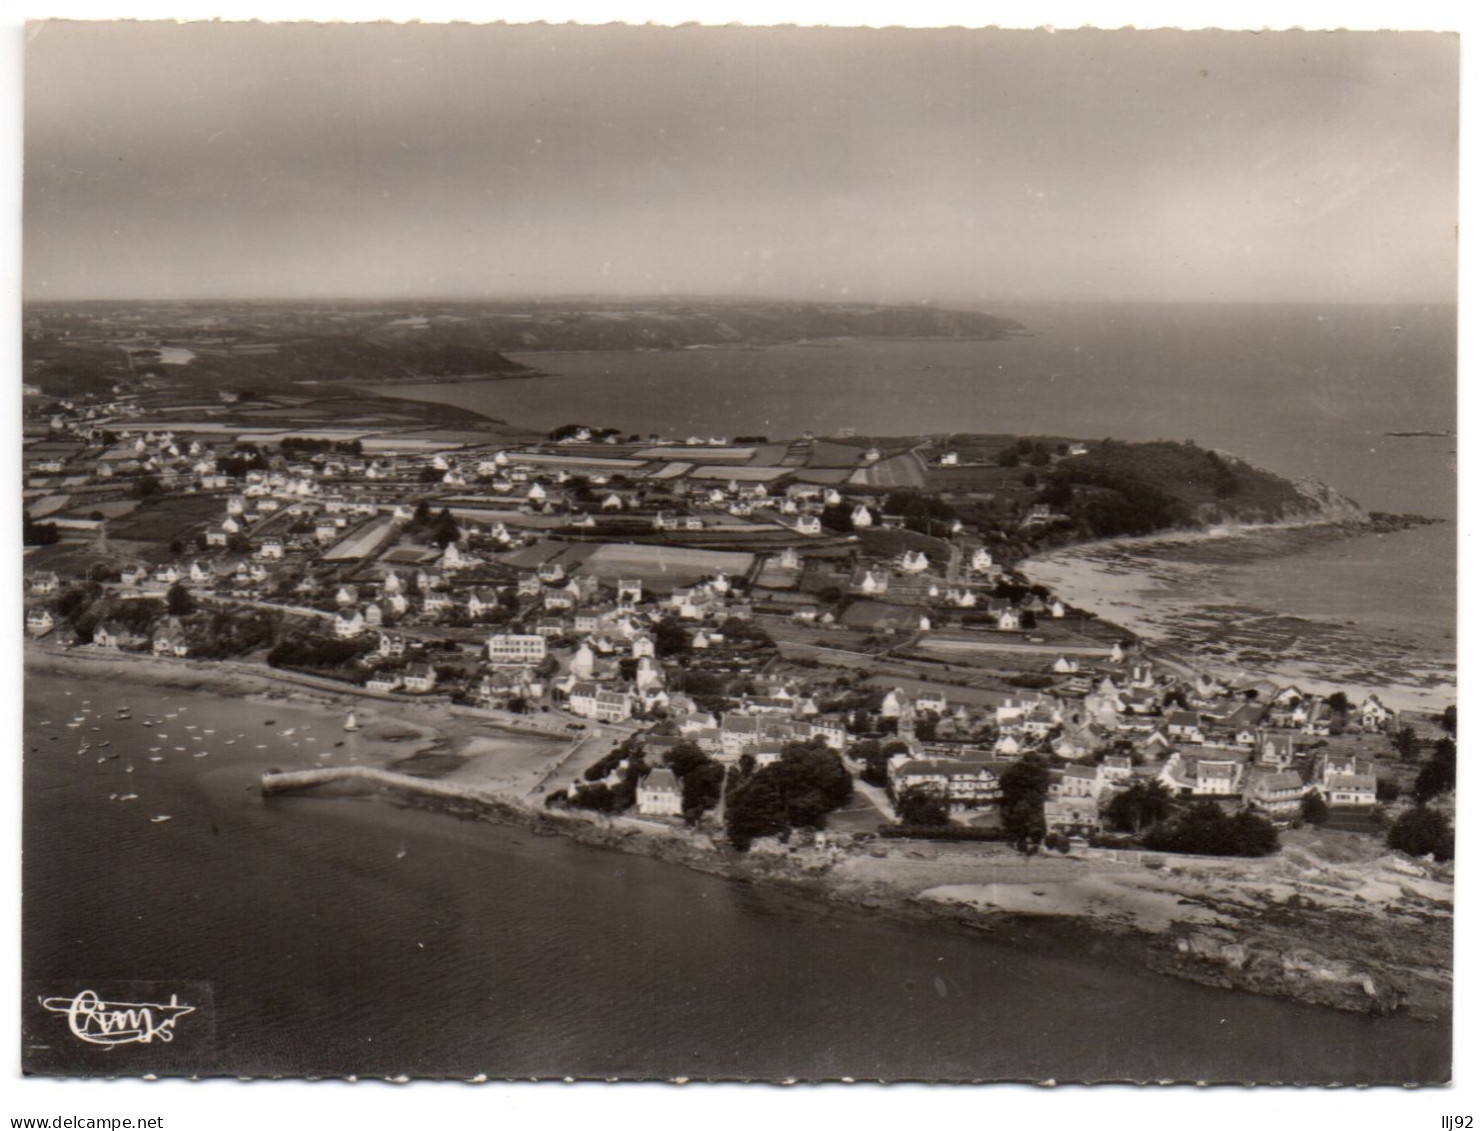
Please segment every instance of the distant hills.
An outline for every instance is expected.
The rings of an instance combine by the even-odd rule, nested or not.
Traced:
[[[996,339],[1025,328],[1012,320],[979,313],[919,305],[784,302],[740,299],[654,299],[623,301],[586,299],[485,303],[57,303],[27,305],[24,377],[55,397],[144,382],[178,390],[284,391],[310,383],[389,384],[537,376],[540,368],[511,361],[506,352],[668,350],[690,348],[756,348],[779,343],[851,337]],[[160,358],[160,350],[190,351],[185,363]]]
[[[998,339],[1025,327],[1015,321],[986,314],[924,306],[726,301],[543,304],[521,309],[434,315],[421,319],[394,319],[368,332],[372,340],[399,343],[429,339],[469,348],[505,351],[632,350],[762,345],[809,340],[856,337],[898,337]]]

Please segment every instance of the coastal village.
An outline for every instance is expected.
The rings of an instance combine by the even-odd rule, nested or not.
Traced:
[[[491,720],[577,740],[581,753],[539,783],[546,804],[722,829],[742,848],[759,836],[856,846],[886,835],[1011,840],[1027,851],[1124,844],[1181,814],[1258,818],[1276,830],[1310,821],[1379,837],[1425,771],[1421,738],[1442,735],[1430,720],[1401,720],[1371,688],[1322,695],[1263,679],[1234,681],[1149,652],[1119,628],[1067,604],[1014,569],[1019,533],[1055,527],[1077,492],[1046,490],[1055,469],[1094,457],[1097,445],[1057,438],[640,437],[576,423],[515,444],[473,434],[381,427],[242,427],[233,394],[199,406],[152,407],[136,390],[55,400],[27,387],[25,630],[38,647],[253,665],[304,685],[383,703],[443,702]],[[1230,851],[1253,856],[1276,846],[1261,834]]]

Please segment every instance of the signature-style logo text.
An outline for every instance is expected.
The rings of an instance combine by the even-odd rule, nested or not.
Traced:
[[[174,993],[166,1003],[118,1002],[103,1001],[95,991],[84,989],[73,997],[43,997],[38,1001],[48,1011],[67,1015],[69,1029],[77,1039],[91,1045],[114,1046],[135,1043],[141,1044],[168,1043],[174,1039],[174,1027],[180,1019],[196,1011],[194,1006],[180,1002]]]

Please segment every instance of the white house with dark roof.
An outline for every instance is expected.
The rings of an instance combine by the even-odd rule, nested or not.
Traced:
[[[1367,731],[1382,731],[1396,719],[1396,713],[1381,702],[1373,692],[1362,703],[1358,713],[1362,727]]]
[[[337,638],[344,639],[350,639],[360,635],[366,628],[364,616],[359,609],[352,607],[340,609],[333,618],[333,631]]]
[[[437,677],[435,669],[427,663],[415,663],[407,666],[403,673],[403,684],[406,691],[418,693],[427,693],[433,691],[437,682]]]
[[[1332,806],[1373,806],[1377,800],[1377,777],[1372,773],[1348,773],[1340,772],[1327,776],[1323,786],[1326,802]]]
[[[681,783],[670,768],[660,767],[650,771],[640,782],[636,792],[637,807],[640,813],[647,816],[681,816],[683,811]]]
[[[1167,717],[1167,734],[1173,741],[1197,744],[1204,743],[1205,737],[1198,717],[1194,712],[1174,709]]]
[[[1291,820],[1301,813],[1302,800],[1307,790],[1300,775],[1292,770],[1275,770],[1263,772],[1252,772],[1246,791],[1247,799],[1252,807],[1277,820]]]
[[[170,617],[155,631],[152,641],[152,649],[155,655],[181,658],[189,655],[190,650],[183,627],[177,618]]]

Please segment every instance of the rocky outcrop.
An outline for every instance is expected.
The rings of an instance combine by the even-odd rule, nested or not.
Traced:
[[[1292,481],[1293,487],[1308,505],[1289,517],[1293,519],[1341,523],[1367,522],[1370,516],[1354,501],[1328,485],[1312,478],[1301,478]]]
[[[1217,928],[1191,931],[1174,937],[1170,946],[1150,952],[1149,963],[1155,970],[1207,984],[1289,998],[1356,1012],[1389,1014],[1405,1003],[1406,995],[1398,985],[1383,974],[1340,959],[1324,956],[1308,948],[1278,946],[1253,936],[1243,937],[1235,931]]]

